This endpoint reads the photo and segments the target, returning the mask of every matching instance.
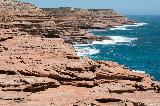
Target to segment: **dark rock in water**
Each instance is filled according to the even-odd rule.
[[[86,37],[84,39],[83,35],[82,37],[78,37],[77,39],[77,37],[75,38],[71,37],[73,38],[70,38],[70,40],[65,40],[66,43],[77,44],[77,43],[80,44],[92,44],[93,41],[98,41],[109,40],[113,40],[109,37],[102,37],[98,36]]]

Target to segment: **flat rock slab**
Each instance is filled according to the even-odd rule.
[[[78,57],[74,48],[69,43],[73,44],[73,42],[88,43],[92,43],[93,40],[101,41],[102,40],[112,40],[109,38],[95,37],[82,28],[105,28],[105,29],[116,25],[131,24],[134,22],[123,16],[121,16],[114,11],[109,9],[104,10],[94,9],[85,10],[77,9],[72,10],[64,8],[56,9],[40,9],[31,4],[22,2],[18,2],[14,0],[1,0],[0,3],[0,66],[0,105],[11,106],[93,106],[97,105],[102,106],[144,106],[146,105],[159,106],[160,104],[159,85],[153,82],[150,76],[143,74],[133,72],[125,67],[114,62],[104,61],[94,61],[88,58],[82,58]]]
[[[44,90],[48,88],[52,88],[60,86],[59,82],[53,79],[52,79],[45,77],[37,77],[31,76],[15,75],[5,75],[1,74],[0,77],[1,81],[0,82],[0,87],[2,90],[3,91],[18,91],[31,92],[35,92]]]

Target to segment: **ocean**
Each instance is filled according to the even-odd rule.
[[[131,19],[136,20],[137,23],[133,24],[135,25],[129,25],[117,26],[114,28],[112,28],[104,30],[91,30],[90,32],[94,34],[96,36],[108,36],[112,38],[114,40],[95,41],[91,44],[79,45],[74,45],[78,55],[84,57],[89,57],[94,60],[105,60],[117,62],[120,64],[124,65],[124,66],[134,70],[137,72],[149,74],[150,76],[154,77],[155,80],[159,80],[160,82],[160,16],[139,16],[133,15],[135,16],[127,16]]]

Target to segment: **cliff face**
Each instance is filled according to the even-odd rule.
[[[113,10],[109,9],[82,9],[76,8],[63,7],[59,8],[44,8],[43,10],[49,11],[53,16],[58,18],[59,19],[54,21],[59,24],[59,22],[60,20],[65,22],[67,26],[71,26],[74,25],[70,23],[72,23],[76,24],[77,27],[84,28],[90,27],[91,28],[106,28],[117,25],[128,24],[133,24],[133,21],[119,14]],[[65,26],[65,24],[63,23],[59,25]],[[69,21],[66,21],[67,20]]]
[[[99,16],[97,15],[104,11],[105,10],[88,10],[74,9],[75,13],[73,14],[72,10],[68,10],[72,16],[67,16],[66,11],[62,14],[63,8],[56,10],[57,12],[50,13],[46,11],[36,8],[40,13],[36,14],[28,14],[29,9],[22,13],[14,13],[12,20],[7,21],[2,21],[0,24],[0,94],[0,105],[13,106],[29,106],[27,105],[36,106],[40,106],[53,105],[57,106],[68,105],[81,106],[85,105],[130,106],[140,106],[151,105],[160,106],[160,98],[159,94],[160,90],[159,83],[157,82],[153,82],[149,76],[144,74],[136,73],[129,69],[127,69],[123,66],[113,62],[105,61],[94,61],[88,58],[82,58],[78,57],[72,45],[65,43],[66,39],[65,36],[69,37],[73,36],[79,38],[84,37],[90,39],[99,39],[92,37],[85,36],[86,32],[82,29],[74,24],[71,26],[66,26],[67,24],[59,26],[66,22],[71,22],[75,23],[80,21],[80,19],[85,20],[89,22],[86,17],[90,17],[85,14],[95,14],[94,18]],[[82,36],[70,34],[66,35],[64,34],[68,32],[73,31],[80,34]],[[77,17],[81,17],[77,21],[72,18],[77,16]],[[21,8],[27,3],[15,2],[18,3],[23,4]],[[6,8],[13,7],[12,2],[9,7],[4,7]],[[63,18],[59,19],[59,18],[63,14]],[[101,18],[99,19],[100,23],[102,23]],[[105,15],[99,15],[102,16],[104,19]],[[80,15],[74,15],[79,13],[80,11]],[[110,15],[107,11],[106,15]],[[112,13],[113,16],[118,15]],[[5,15],[6,19],[9,15]],[[4,6],[6,3],[0,5]],[[113,10],[106,10],[111,12]],[[56,13],[56,15],[52,14]]]
[[[0,17],[1,17],[0,21],[12,21],[15,16],[16,19],[15,15],[19,15],[23,14],[27,15],[27,14],[31,15],[40,14],[41,9],[40,9],[35,6],[31,4],[17,1],[13,0],[1,0],[0,3],[0,13],[1,11]]]
[[[80,58],[76,55],[75,51],[71,45],[64,43],[64,40],[61,38],[45,38],[37,37],[27,34],[26,35],[22,32],[18,32],[8,29],[1,29],[0,44],[1,51],[0,56],[1,61],[0,64],[0,105],[23,106],[30,105],[34,106],[35,105],[73,105],[107,105],[116,106],[120,105],[125,106],[132,106],[147,105],[155,103],[158,106],[160,102],[160,97],[158,93],[159,89],[152,81],[150,77],[146,75],[133,72],[130,70],[116,63],[105,61],[94,61],[88,58]]]

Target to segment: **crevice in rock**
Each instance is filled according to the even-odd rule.
[[[0,70],[0,74],[12,75],[16,75],[17,73],[15,71],[5,70]]]
[[[60,86],[61,85],[57,85],[53,82],[50,82],[45,84],[41,83],[35,84],[30,84],[32,85],[28,86],[24,89],[22,90],[25,92],[29,92],[36,93],[34,92],[44,91],[49,88],[55,88]]]
[[[103,98],[99,99],[94,99],[97,101],[101,103],[105,103],[116,102],[122,102],[122,100],[121,99],[111,98]]]
[[[5,38],[0,38],[0,42],[1,42],[5,41],[9,39],[13,39],[13,37],[9,37]]]
[[[137,102],[132,102],[133,104],[133,106],[148,106],[144,104],[145,103]]]
[[[25,72],[21,70],[16,70],[22,75],[29,76],[42,77],[44,76],[38,74],[34,74],[30,72],[30,73]]]
[[[109,90],[109,93],[115,93],[119,94],[126,93],[133,93],[137,90],[135,89],[131,90],[127,89],[129,90]]]
[[[9,100],[13,101],[20,102],[24,101],[25,98],[19,98],[21,97],[17,98],[0,98],[0,100],[7,100],[5,101]]]

